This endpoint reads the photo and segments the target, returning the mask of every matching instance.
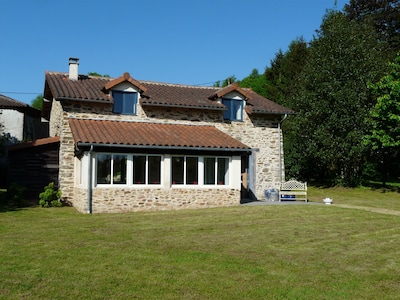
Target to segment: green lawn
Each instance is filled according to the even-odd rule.
[[[3,209],[0,213],[0,299],[400,299],[400,215],[339,206],[344,205],[385,209],[384,212],[400,212],[400,195],[397,191],[362,189],[327,189],[309,188],[310,201],[319,202],[326,196],[334,198],[334,205],[303,205],[247,206],[225,208],[160,212],[91,215],[78,214],[73,208],[31,208],[11,210]]]

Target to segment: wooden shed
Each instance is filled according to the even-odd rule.
[[[7,185],[10,186],[13,182],[27,189],[25,194],[26,200],[39,200],[39,195],[43,190],[45,186],[52,182],[58,185],[59,162],[59,149],[60,141],[59,137],[51,137],[47,138],[39,139],[31,142],[14,145],[8,148],[8,168]]]

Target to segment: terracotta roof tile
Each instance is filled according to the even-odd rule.
[[[92,77],[83,75],[79,75],[77,80],[70,80],[67,73],[46,72],[46,81],[49,87],[53,97],[58,100],[66,99],[77,100],[91,101],[98,102],[107,102],[112,103],[112,98],[108,94],[103,91],[104,85],[110,81],[110,78],[98,77]]]
[[[139,122],[129,122],[102,120],[75,119],[69,119],[69,123],[76,146],[80,143],[89,144],[98,144],[121,145],[147,147],[166,147],[214,149],[249,150],[249,147],[212,126],[202,126],[171,124],[145,123]]]
[[[250,89],[246,88],[243,89],[252,97],[248,100],[247,104],[246,108],[247,108],[249,113],[252,114],[252,113],[257,114],[292,114],[296,113],[292,110],[263,97]]]
[[[130,83],[138,88],[142,91],[146,92],[147,90],[147,88],[141,84],[141,83],[136,80],[132,78],[128,72],[125,72],[123,75],[111,81],[110,81],[104,86],[105,90],[109,90],[119,84],[125,81],[126,81]]]
[[[225,106],[208,98],[214,94],[216,89],[211,87],[204,87],[172,84],[149,82],[142,83],[149,89],[143,96],[141,101],[142,105],[158,105],[199,108],[224,110]]]
[[[227,94],[233,91],[236,91],[240,93],[248,99],[251,99],[251,95],[248,93],[247,93],[245,89],[240,88],[237,82],[235,82],[226,87],[219,89],[213,97],[214,98],[221,98]]]

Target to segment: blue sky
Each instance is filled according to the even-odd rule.
[[[280,49],[286,50],[291,41],[302,35],[309,42],[318,28],[327,9],[333,8],[336,0],[140,0],[3,0],[0,5],[0,35],[2,39],[0,50],[0,93],[20,101],[30,104],[32,99],[43,92],[45,71],[68,72],[68,57],[80,58],[79,73],[95,72],[117,77],[128,71],[134,79],[186,84],[207,85],[233,75],[239,80],[249,75],[255,67],[262,73]],[[349,0],[337,0],[337,8],[341,10]]]

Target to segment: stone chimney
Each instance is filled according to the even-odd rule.
[[[78,72],[79,58],[69,58],[69,79],[72,80],[78,80]]]

